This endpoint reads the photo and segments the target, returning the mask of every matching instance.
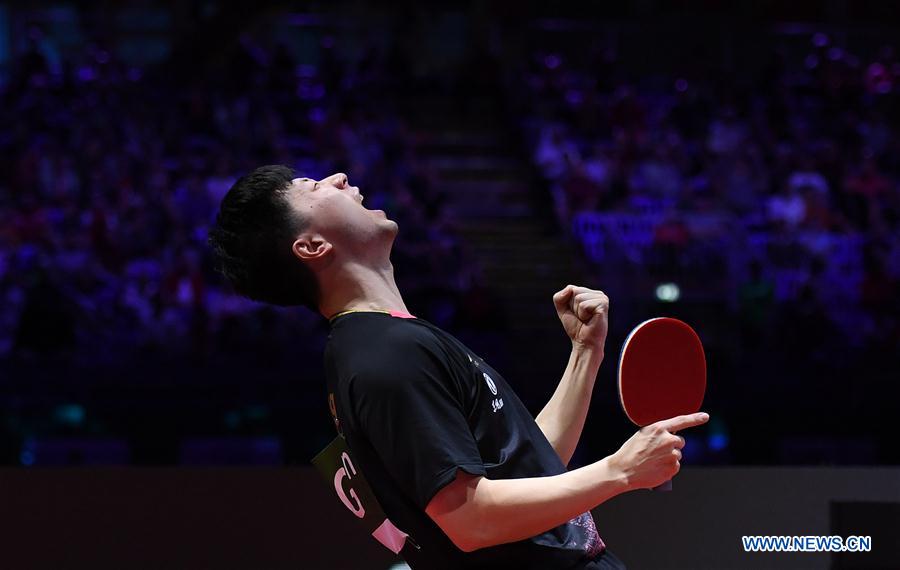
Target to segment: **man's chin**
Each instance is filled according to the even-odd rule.
[[[396,222],[388,217],[385,211],[380,209],[375,210],[368,210],[377,218],[384,219],[384,220],[392,222],[396,225]]]
[[[395,235],[399,230],[399,226],[397,222],[385,216],[384,218],[385,224],[383,224],[387,227],[390,227],[392,231]]]

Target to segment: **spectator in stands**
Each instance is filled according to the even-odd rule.
[[[800,192],[799,187],[793,186],[788,186],[780,192],[770,197],[767,201],[767,212],[769,221],[774,224],[790,229],[796,228],[806,219],[806,202]]]

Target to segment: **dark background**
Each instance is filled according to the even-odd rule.
[[[7,465],[304,465],[332,436],[320,363],[328,323],[307,310],[270,308],[235,297],[214,271],[205,235],[221,197],[238,176],[261,164],[284,163],[313,178],[346,171],[372,208],[383,208],[401,226],[393,256],[398,283],[411,312],[451,331],[502,372],[535,414],[549,398],[565,366],[568,343],[554,312],[550,295],[570,282],[604,290],[613,300],[607,352],[575,465],[613,452],[633,429],[618,408],[613,382],[619,347],[632,326],[654,315],[678,316],[696,327],[708,352],[710,425],[691,434],[686,460],[707,465],[884,465],[900,463],[895,437],[897,357],[900,352],[900,190],[898,184],[900,64],[893,43],[898,36],[898,14],[890,2],[634,2],[593,8],[528,2],[395,3],[145,2],[0,3],[0,462]]]
[[[201,468],[89,468],[0,469],[0,523],[5,540],[0,559],[4,568],[27,569],[87,568],[169,568],[355,570],[402,570],[407,565],[366,534],[333,493],[328,493],[313,468],[255,467]],[[591,510],[601,535],[612,551],[632,569],[712,570],[732,569],[803,570],[896,569],[900,554],[900,479],[897,468],[747,467],[688,467],[680,472],[670,493],[639,491],[618,496]],[[744,552],[741,536],[871,536],[871,552]]]

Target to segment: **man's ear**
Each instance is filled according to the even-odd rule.
[[[295,256],[306,262],[314,262],[324,259],[333,248],[332,244],[316,233],[311,235],[305,234],[296,239],[292,245],[292,251]]]

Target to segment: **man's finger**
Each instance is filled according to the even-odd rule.
[[[574,301],[577,302],[584,302],[589,300],[598,299],[604,299],[608,300],[608,296],[602,291],[598,290],[592,290],[588,289],[582,292],[578,292],[576,286]]]
[[[566,307],[568,303],[568,300],[571,295],[573,291],[573,286],[568,284],[567,286],[553,295],[553,301],[557,308],[562,309]]]
[[[587,298],[575,301],[574,304],[575,307],[584,307],[592,312],[595,307],[600,306],[609,307],[609,299],[604,296],[600,297]]]
[[[709,418],[708,414],[704,412],[700,412],[692,414],[678,416],[658,422],[654,425],[672,433],[685,429],[703,424],[707,422]]]
[[[603,312],[606,308],[606,301],[602,299],[597,299],[595,300],[582,302],[576,305],[576,313],[581,321],[586,321],[592,318],[597,313]]]
[[[595,293],[600,291],[591,289],[587,287],[571,285],[569,286],[572,287],[574,293],[577,295],[585,293]]]

